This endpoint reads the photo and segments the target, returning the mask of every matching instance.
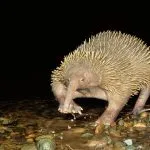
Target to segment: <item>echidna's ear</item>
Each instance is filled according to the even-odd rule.
[[[84,73],[83,76],[80,77],[80,81],[81,83],[85,81],[86,78],[87,80],[87,73]]]

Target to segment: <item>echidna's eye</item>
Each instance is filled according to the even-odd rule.
[[[67,87],[69,85],[70,79],[71,78],[69,78],[65,80],[64,85]]]
[[[80,81],[83,82],[84,82],[84,78],[81,78]]]

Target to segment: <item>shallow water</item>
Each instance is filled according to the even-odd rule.
[[[24,150],[28,149],[29,150],[28,146],[33,147],[29,149],[36,150],[36,138],[40,136],[46,135],[50,135],[53,139],[56,145],[56,149],[61,150],[82,150],[87,149],[91,150],[106,149],[118,150],[127,148],[129,146],[133,149],[144,149],[148,150],[150,146],[150,114],[148,113],[149,120],[138,120],[136,124],[136,118],[134,121],[130,116],[126,116],[127,113],[132,110],[133,106],[132,103],[126,106],[121,112],[117,120],[119,120],[122,118],[124,125],[121,125],[121,121],[114,127],[110,127],[107,129],[100,135],[95,135],[94,132],[95,127],[93,126],[94,122],[98,117],[104,110],[108,103],[101,101],[89,99],[84,99],[83,101],[77,100],[77,102],[82,106],[84,110],[82,115],[76,115],[74,116],[70,114],[62,114],[57,111],[58,107],[58,103],[53,99],[44,99],[36,98],[34,99],[18,99],[20,100],[12,99],[1,99],[0,104],[0,150]],[[133,129],[133,120],[135,125],[141,122],[142,126],[146,121],[146,126],[143,128]],[[125,140],[130,140],[129,145],[125,143]],[[144,107],[150,108],[148,104]]]

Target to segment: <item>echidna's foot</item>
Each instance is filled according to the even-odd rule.
[[[115,117],[113,116],[114,114],[115,116],[115,111],[114,113],[111,109],[110,112],[112,112],[112,113],[113,115],[112,115],[110,114],[108,110],[106,110],[103,115],[98,118],[95,123],[96,129],[95,130],[95,134],[99,134],[103,132],[104,131],[104,127],[108,127],[112,125],[114,125],[115,121]]]
[[[135,116],[136,115],[140,114],[144,107],[146,102],[149,97],[150,93],[150,88],[144,87],[146,88],[141,89],[141,91],[139,95],[138,99],[135,104],[134,108],[132,112]]]
[[[113,122],[106,120],[108,119],[104,120],[106,119],[103,120],[99,119],[94,123],[96,124],[94,124],[96,128],[95,129],[95,134],[100,134],[105,130],[103,129],[107,126],[108,127],[112,125],[113,125],[114,122],[112,121]],[[102,119],[103,119],[103,118],[102,117]]]
[[[81,110],[82,111],[83,110],[82,107],[79,106],[73,102],[71,104],[67,106],[63,105],[60,105],[58,109],[59,112],[64,113],[75,113],[82,114]]]
[[[143,108],[144,107],[135,107],[132,112],[133,115],[137,115],[140,114],[140,113]]]
[[[73,106],[72,113],[75,113],[82,114],[81,110],[82,111],[83,110],[82,107],[74,103]]]
[[[60,104],[58,110],[60,112],[61,112],[63,108],[63,104]]]

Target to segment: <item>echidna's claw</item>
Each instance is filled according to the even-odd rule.
[[[75,110],[72,110],[72,113],[76,113]]]
[[[83,110],[82,107],[81,107],[74,103],[71,104],[67,107],[63,106],[65,105],[60,105],[58,109],[59,112],[64,113],[75,113],[82,114],[81,110],[82,111]]]
[[[78,114],[80,114],[81,116],[82,113],[79,109]]]

